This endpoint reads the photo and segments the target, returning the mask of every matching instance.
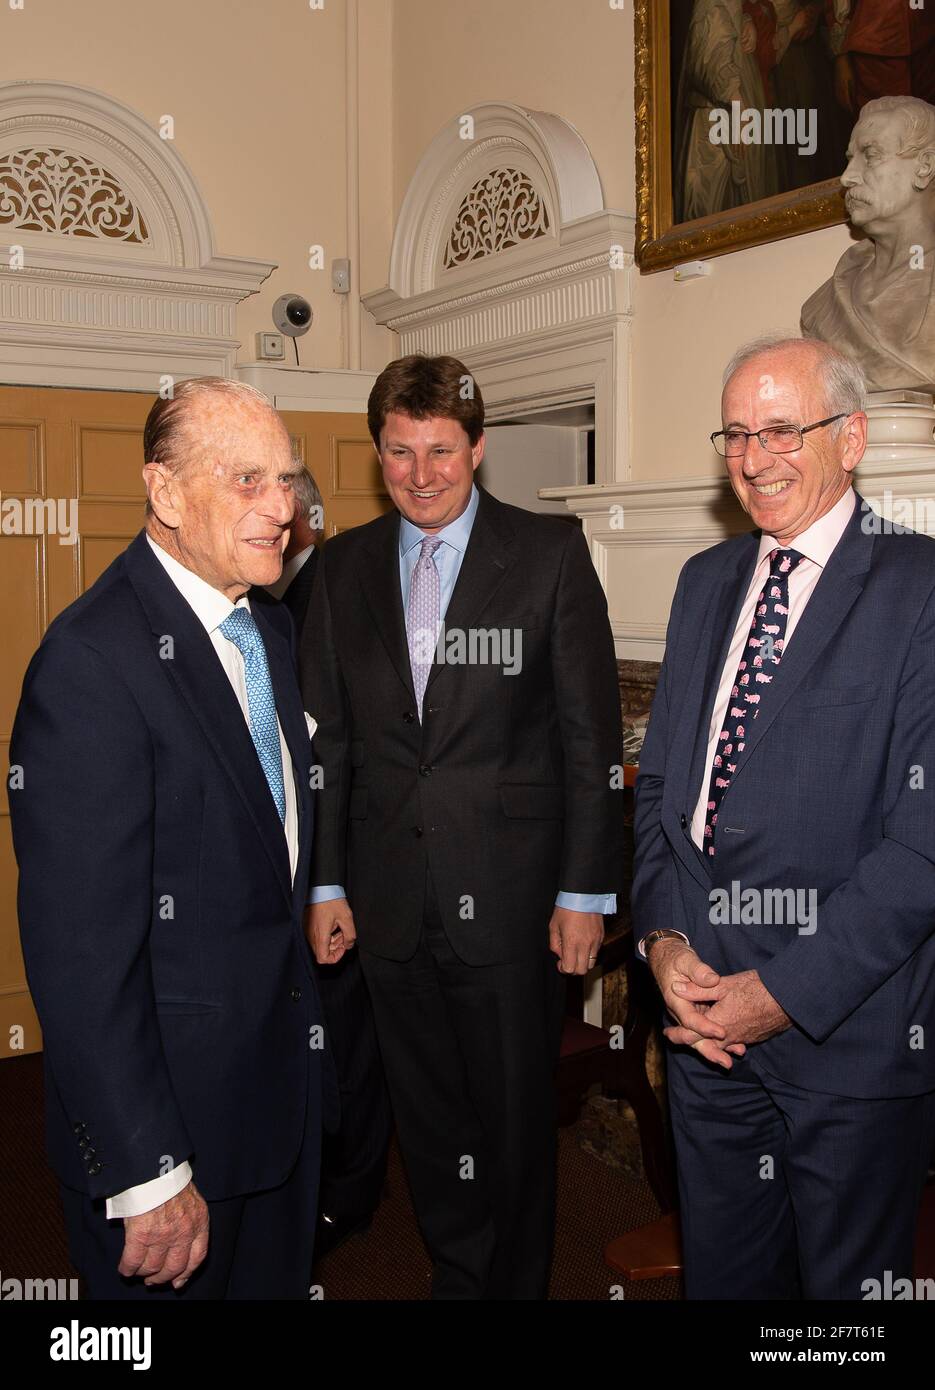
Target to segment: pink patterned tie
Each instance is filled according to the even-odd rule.
[[[745,746],[747,725],[757,717],[763,697],[773,679],[773,668],[779,664],[783,651],[789,604],[788,577],[805,556],[796,551],[777,549],[771,552],[769,574],[763,591],[758,595],[749,637],[733,683],[723,727],[720,733],[712,765],[704,828],[704,845],[707,856],[715,855],[715,836],[719,807]]]
[[[412,574],[407,613],[407,634],[414,690],[421,720],[424,694],[433,661],[440,617],[440,579],[432,556],[442,543],[441,539],[426,537],[421,543],[421,552]]]

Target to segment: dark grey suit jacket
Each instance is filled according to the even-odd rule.
[[[412,956],[421,930],[427,864],[431,871],[446,931],[462,959],[474,965],[507,960],[543,946],[557,891],[592,893],[620,890],[623,796],[613,786],[623,751],[615,654],[605,600],[582,533],[565,522],[507,506],[481,490],[478,511],[445,619],[446,630],[520,630],[522,671],[508,676],[501,665],[436,663],[429,677],[420,724],[414,697],[399,575],[397,511],[332,539],[323,547],[300,659],[307,705],[319,725],[313,745],[325,779],[318,803],[312,883],[345,883],[363,949],[398,960]]]

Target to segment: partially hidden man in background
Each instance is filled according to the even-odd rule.
[[[324,1136],[321,1164],[320,1201],[315,1250],[317,1260],[355,1234],[368,1229],[381,1196],[392,1124],[390,1105],[370,1002],[356,952],[348,952],[337,962],[316,965],[316,977],[341,1099],[339,1128]],[[307,469],[300,470],[293,483],[295,507],[289,543],[284,553],[283,574],[267,591],[283,601],[293,615],[299,642],[309,644],[309,665],[314,664],[315,632],[304,630],[325,523],[323,500],[316,482]]]
[[[312,1256],[322,1117],[336,1118],[336,1089],[325,1052],[313,965],[302,930],[312,840],[311,743],[295,673],[292,622],[285,610],[254,587],[278,577],[293,510],[291,449],[285,427],[260,393],[236,383],[205,378],[184,383],[151,410],[144,432],[146,527],[84,595],[53,622],[29,667],[13,733],[11,761],[22,768],[22,787],[10,799],[19,876],[19,917],[29,982],[44,1033],[48,1151],[60,1179],[72,1257],[94,1298],[184,1297],[214,1299],[307,1298]]]
[[[290,526],[288,543],[283,553],[282,573],[273,584],[266,586],[272,596],[283,601],[292,615],[297,636],[300,640],[316,571],[319,548],[324,538],[324,511],[321,493],[315,480],[306,467],[300,467],[293,479],[294,511]]]
[[[604,596],[580,530],[501,503],[473,483],[484,449],[482,397],[466,368],[457,359],[414,356],[390,363],[372,389],[368,414],[393,512],[326,542],[320,557],[301,660],[305,697],[320,723],[314,746],[323,770],[308,929],[319,962],[337,961],[356,940],[372,1002],[401,1146],[418,1216],[434,1267],[432,1294],[437,1299],[538,1299],[547,1292],[554,1220],[555,1148],[553,1077],[561,1030],[563,973],[583,974],[593,965],[620,875],[622,797],[612,787],[623,744],[614,652]]]
[[[679,578],[637,785],[633,922],[670,1014],[669,1097],[677,1151],[686,1293],[696,1299],[860,1299],[876,1281],[912,1277],[914,1231],[925,1173],[935,1138],[935,542],[916,533],[894,534],[851,486],[866,443],[863,373],[826,343],[760,340],[735,354],[725,376],[721,430],[711,437],[725,458],[734,492],[760,531],[730,539],[690,559]]]

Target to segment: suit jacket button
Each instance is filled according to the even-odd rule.
[[[291,999],[296,1002],[300,1000],[302,996],[302,991],[298,988],[292,988],[290,995]]]
[[[83,1153],[83,1157],[86,1162],[93,1161],[96,1155],[96,1150],[92,1147],[88,1147]]]
[[[682,814],[680,817],[680,826],[683,830],[686,829],[688,823],[686,815]]]
[[[414,723],[415,715],[411,710],[408,710],[403,713],[403,720],[408,724]]]
[[[413,829],[413,833],[417,838],[422,837],[424,832],[422,826],[414,826]]]
[[[99,1175],[103,1168],[103,1163],[99,1162],[95,1162],[89,1167],[88,1172],[90,1176],[95,1176]]]
[[[424,777],[429,777],[434,769],[429,765],[421,765],[419,768],[419,773]]]
[[[84,1131],[86,1127],[83,1122],[76,1122],[73,1126],[73,1131],[76,1135],[80,1134]]]
[[[79,1149],[84,1150],[88,1148],[89,1144],[89,1140],[86,1135],[82,1134],[78,1139],[78,1145]]]

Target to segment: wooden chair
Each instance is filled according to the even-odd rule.
[[[627,1014],[623,1029],[622,1046],[614,1046],[610,1030],[582,1021],[582,981],[569,979],[568,1011],[564,1026],[557,1080],[559,1124],[563,1126],[576,1122],[589,1089],[599,1083],[608,1098],[629,1102],[636,1118],[645,1173],[654,1195],[665,1212],[674,1206],[674,1187],[662,1114],[646,1070],[646,1047],[656,1008],[651,978],[642,963],[635,960],[632,932],[627,928],[611,932],[601,947],[597,961],[605,976],[622,966],[627,972]]]
[[[598,1083],[609,1098],[627,1101],[635,1112],[645,1176],[664,1215],[657,1221],[612,1240],[605,1249],[605,1260],[611,1268],[630,1279],[639,1280],[679,1274],[682,1268],[674,1170],[661,1110],[646,1070],[646,1047],[659,1007],[653,979],[642,961],[637,961],[627,905],[621,905],[621,912],[599,951],[598,962],[604,976],[623,967],[627,980],[627,1011],[623,1032],[623,1047],[613,1048],[610,1030],[583,1022],[583,983],[576,978],[568,981],[568,1012],[565,1020],[557,1079],[559,1125],[575,1123],[589,1089]],[[625,788],[633,789],[636,767],[625,767]]]

